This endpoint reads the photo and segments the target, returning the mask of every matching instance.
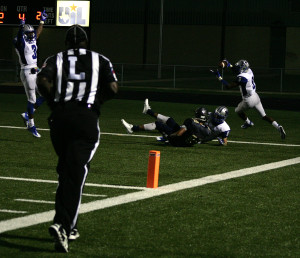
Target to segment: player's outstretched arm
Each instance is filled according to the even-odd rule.
[[[41,18],[40,23],[37,29],[36,34],[37,40],[42,32],[44,23],[48,16],[45,12],[45,10],[44,10],[41,15]]]
[[[222,78],[222,76],[220,74],[218,69],[214,70],[210,70],[210,72],[214,74],[219,81],[228,89],[233,88],[238,86],[239,85],[235,82],[228,82]]]

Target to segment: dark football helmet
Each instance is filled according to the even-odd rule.
[[[201,122],[207,122],[208,113],[207,109],[203,107],[200,107],[196,109],[195,112],[195,118]]]
[[[229,112],[227,107],[223,106],[220,106],[216,108],[213,114],[213,122],[217,124],[220,124],[224,122],[228,116],[228,114]]]
[[[239,74],[245,72],[247,72],[250,66],[250,65],[247,60],[240,60],[234,64],[232,70],[233,68],[233,70],[235,74]]]
[[[35,31],[32,25],[26,24],[25,24],[23,28],[24,36],[25,40],[29,42],[33,41],[35,38]]]

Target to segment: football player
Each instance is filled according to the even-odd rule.
[[[18,33],[14,40],[14,46],[19,59],[20,67],[21,65],[20,76],[21,80],[24,86],[27,97],[27,111],[21,114],[23,120],[25,125],[30,133],[34,136],[38,138],[42,136],[37,132],[34,121],[34,112],[44,101],[44,97],[36,97],[36,92],[38,92],[36,83],[37,73],[40,70],[37,66],[37,41],[43,29],[43,24],[47,17],[47,15],[44,10],[41,15],[40,23],[36,31],[31,24],[25,24],[25,20],[20,19],[20,24]]]
[[[211,134],[211,130],[207,124],[207,117],[208,113],[205,108],[200,108],[196,109],[195,114],[195,118],[190,118],[186,119],[181,126],[171,117],[167,116],[154,112],[151,108],[149,104],[148,99],[145,99],[143,113],[151,116],[157,119],[156,121],[151,123],[139,125],[134,125],[127,123],[123,118],[121,121],[124,126],[129,134],[138,131],[149,131],[158,130],[164,137],[158,137],[158,140],[168,142],[173,146],[180,147],[190,147],[208,138]]]
[[[239,87],[242,96],[242,100],[235,109],[235,111],[238,115],[245,123],[240,128],[246,129],[250,127],[254,126],[254,124],[246,115],[245,111],[250,108],[255,108],[261,116],[263,120],[267,121],[271,124],[278,130],[280,134],[282,139],[285,139],[286,135],[284,128],[279,124],[271,117],[267,116],[262,104],[259,96],[256,92],[256,85],[254,81],[254,75],[247,60],[240,60],[233,65],[230,64],[228,60],[223,60],[219,63],[219,67],[224,68],[231,68],[235,76],[236,74],[236,80],[230,83],[223,79],[220,74],[218,70],[211,70],[227,89],[230,89],[235,87]]]
[[[223,106],[220,106],[216,108],[214,112],[209,112],[208,115],[208,120],[207,122],[209,127],[211,131],[211,134],[202,140],[201,143],[203,143],[211,140],[216,138],[222,146],[227,146],[229,133],[230,133],[230,128],[227,122],[225,121],[228,116],[229,113],[227,107]]]

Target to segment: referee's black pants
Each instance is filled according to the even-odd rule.
[[[50,134],[53,146],[58,156],[57,172],[58,174],[58,187],[56,192],[55,207],[55,212],[54,223],[61,223],[69,236],[71,229],[75,227],[77,223],[78,214],[81,201],[81,196],[89,168],[89,164],[100,142],[100,133],[98,117],[98,113],[87,107],[87,105],[80,105],[75,102],[57,105],[49,118]]]

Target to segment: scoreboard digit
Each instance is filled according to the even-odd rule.
[[[0,5],[0,26],[7,25],[20,25],[20,19],[25,19],[27,24],[38,25],[41,18],[41,13],[45,10],[48,16],[45,21],[44,26],[56,26],[56,0],[51,0],[29,1],[25,1],[19,0],[17,1],[1,0]]]

